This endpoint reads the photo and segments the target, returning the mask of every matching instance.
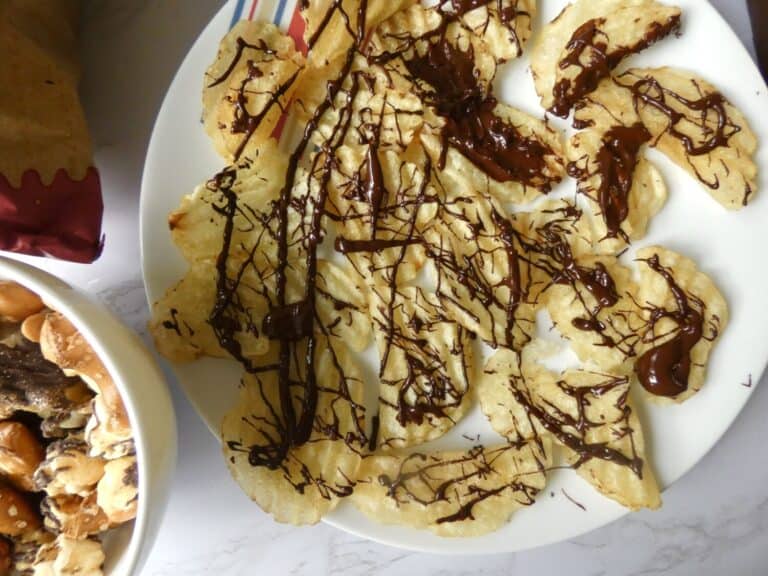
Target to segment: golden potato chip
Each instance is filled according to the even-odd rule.
[[[514,213],[512,220],[513,226],[528,251],[545,255],[549,246],[560,243],[560,240],[566,241],[574,255],[578,256],[592,254],[594,241],[591,228],[583,211],[573,200],[565,198],[546,200],[536,204],[536,208]]]
[[[466,190],[490,191],[500,202],[521,204],[532,201],[561,181],[565,174],[565,154],[561,133],[542,121],[509,106],[491,100],[481,106],[476,121],[470,115],[465,126],[450,118],[441,134],[431,134],[426,131],[422,134],[422,141],[433,159],[434,165],[440,169],[441,175],[450,179],[453,186]]]
[[[369,315],[368,293],[364,286],[357,283],[351,270],[333,264],[324,260],[319,260],[316,287],[316,331],[322,332],[326,337],[336,339],[355,351],[363,350],[369,345],[371,334],[371,323]]]
[[[322,67],[324,63],[332,59],[340,53],[346,52],[355,45],[356,39],[361,43],[375,27],[397,12],[414,4],[417,0],[369,0],[363,3],[356,0],[315,0],[301,4],[302,16],[305,22],[304,40],[310,51],[310,63],[314,66]],[[360,18],[364,12],[365,22],[363,28]]]
[[[465,4],[470,8],[460,15],[459,20],[475,34],[482,39],[496,60],[502,62],[519,57],[532,32],[533,21],[536,16],[536,0],[490,0],[486,3],[478,2],[460,2],[458,10],[454,2],[454,9],[461,13]]]
[[[413,286],[408,286],[391,289],[384,284],[371,289],[371,310],[381,362],[380,372],[379,421],[377,445],[386,448],[402,448],[422,443],[439,437],[452,428],[468,411],[471,401],[469,380],[473,362],[471,341],[468,333],[456,323],[446,318],[437,297]]]
[[[261,260],[277,250],[274,237],[265,231],[266,224],[274,217],[276,201],[283,186],[287,160],[273,139],[268,139],[250,156],[224,169],[203,185],[198,186],[194,193],[183,198],[179,207],[169,215],[169,224],[173,240],[189,263],[202,259],[215,259],[222,252],[224,235],[228,225],[232,226],[229,253],[240,259],[257,257],[251,252],[254,244],[259,245],[258,256]]]
[[[166,292],[162,299],[154,304],[150,328],[156,348],[164,357],[177,362],[187,362],[203,356],[228,357],[230,353],[223,347],[209,319],[217,303],[218,273],[215,262],[211,260],[200,260],[191,264],[184,278]],[[238,296],[232,320],[234,324],[232,333],[233,345],[239,348],[239,353],[249,357],[257,356],[266,353],[269,343],[262,331],[261,321],[268,310],[268,300],[262,296],[263,286],[258,278],[250,275],[241,279],[242,290],[237,291]]]
[[[335,344],[321,336],[314,339],[314,365],[308,370],[303,360],[309,351],[307,342],[297,345],[285,383],[281,382],[278,369],[270,364],[279,354],[270,354],[263,372],[245,373],[241,386],[241,398],[224,420],[222,426],[223,449],[230,471],[243,490],[267,512],[272,514],[276,520],[293,524],[314,524],[354,490],[361,455],[367,447],[368,438],[363,428],[365,408],[362,404],[362,380],[359,372],[341,343]]]
[[[479,446],[466,451],[371,456],[364,461],[352,500],[357,508],[375,521],[429,530],[441,536],[459,537],[478,536],[495,530],[507,522],[514,510],[533,504],[538,493],[545,487],[547,470],[551,463],[549,444],[546,439],[539,442],[509,444],[486,448]]]
[[[350,71],[333,101],[333,105],[320,119],[317,130],[313,133],[313,143],[320,146],[335,140],[347,147],[365,147],[372,145],[382,151],[389,150],[404,151],[414,139],[423,122],[424,107],[420,98],[414,93],[402,90],[393,85],[392,79],[383,68],[369,65],[363,56],[357,55]],[[317,79],[328,74],[324,68],[307,71],[302,77],[302,90],[297,96],[294,108],[297,118],[307,120],[327,98],[325,84]],[[340,138],[336,135],[341,124],[345,127]],[[339,65],[335,60],[330,66]]]
[[[369,61],[384,68],[396,86],[405,92],[410,82],[425,103],[435,107],[456,106],[471,98],[482,98],[490,92],[497,67],[497,60],[486,43],[459,19],[460,12],[446,12],[440,4],[429,8],[416,4],[399,12],[380,24],[373,33],[366,48],[366,55]],[[456,83],[453,78],[440,73],[441,68],[452,67],[455,75],[465,78],[464,82]]]
[[[634,297],[637,289],[630,270],[621,266],[613,256],[585,256],[577,258],[568,255],[565,245],[561,245],[561,251],[545,265],[552,267],[547,272],[551,282],[542,293],[542,300],[561,335],[569,340],[571,347],[583,362],[587,362],[602,369],[620,373],[630,369],[624,364],[636,354],[640,338],[636,331],[643,325],[637,316],[639,310]]]
[[[264,325],[265,318],[276,298],[276,290],[271,271],[260,274],[252,267],[231,259],[223,289],[219,289],[220,275],[214,261],[204,260],[192,263],[186,276],[153,306],[153,318],[149,326],[158,350],[169,359],[180,362],[190,361],[201,356],[230,357],[240,360],[254,358],[267,352],[269,344]],[[367,297],[362,288],[342,269],[326,261],[319,261],[315,291],[317,330],[324,330],[327,336],[345,340],[354,349],[364,349],[370,340],[370,326]],[[290,268],[288,302],[298,306],[305,296],[297,268]],[[213,314],[220,314],[219,323],[226,325],[227,331],[214,327]]]
[[[430,170],[423,158],[412,158],[414,162],[407,161],[403,156],[391,151],[378,153],[372,145],[366,149],[342,147],[337,151],[329,192],[329,219],[336,219],[334,249],[346,257],[362,283],[370,288],[379,284],[394,287],[415,279],[426,258],[418,229],[433,217],[436,209],[436,199],[428,178]]]
[[[583,97],[574,107],[574,113],[573,126],[578,129],[582,129],[591,127],[600,132],[606,132],[616,126],[632,127],[641,122],[641,118],[635,109],[631,91],[617,82],[613,76],[602,80],[593,91]]]
[[[203,116],[205,128],[218,152],[229,162],[251,154],[252,145],[257,145],[270,136],[297,85],[297,80],[304,65],[304,57],[296,50],[293,39],[279,30],[273,23],[245,20],[240,20],[221,41],[216,59],[206,72],[203,94]]]
[[[653,138],[653,145],[702,183],[711,196],[727,209],[739,209],[748,204],[757,191],[757,167],[753,159],[757,146],[757,139],[743,115],[711,84],[690,72],[666,68],[651,69],[632,69],[617,77],[616,81],[631,91],[635,109]]]
[[[637,332],[642,336],[634,369],[641,384],[653,399],[682,402],[697,392],[704,383],[708,358],[714,345],[728,321],[728,307],[723,297],[711,279],[699,270],[693,261],[668,249],[654,246],[640,249],[636,254],[639,270],[639,285],[638,300],[645,326]]]
[[[444,196],[438,215],[422,232],[427,254],[436,269],[437,293],[441,304],[449,316],[493,347],[504,346],[518,349],[528,341],[534,328],[534,310],[528,301],[530,279],[528,264],[513,225],[493,201],[478,194],[467,196],[464,188],[451,186],[447,183],[440,193]]]
[[[651,0],[578,0],[567,6],[558,16],[541,30],[531,55],[531,64],[536,90],[541,99],[542,106],[556,115],[566,118],[574,104],[594,90],[602,79],[608,77],[613,69],[627,56],[640,51],[680,28],[680,9]]]
[[[667,191],[660,173],[641,153],[642,146],[651,139],[650,133],[639,123],[630,126],[616,125],[604,131],[591,127],[576,134],[570,142],[568,172],[579,181],[578,189],[588,200],[593,212],[591,222],[593,227],[594,247],[599,253],[617,254],[633,241],[641,239],[645,235],[650,219],[661,210],[666,200]]]
[[[646,457],[642,430],[629,398],[630,378],[580,370],[571,370],[559,375],[536,364],[534,356],[525,351],[522,356],[510,350],[500,350],[489,360],[478,386],[482,409],[494,429],[514,443],[549,436],[566,448],[569,460],[578,473],[605,495],[632,509],[644,507],[657,508],[660,504],[659,492],[653,472]]]

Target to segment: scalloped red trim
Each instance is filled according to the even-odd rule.
[[[97,169],[91,166],[82,180],[76,181],[71,179],[64,169],[57,171],[51,184],[44,185],[37,170],[29,170],[23,173],[20,188],[14,188],[4,176],[0,173],[0,249],[37,256],[48,256],[76,262],[87,263],[94,261],[101,253],[103,242],[101,231],[103,208],[100,179]]]

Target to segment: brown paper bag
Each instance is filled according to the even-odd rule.
[[[45,255],[87,263],[98,257],[101,249],[101,222],[103,207],[98,173],[92,165],[91,143],[77,89],[79,70],[75,55],[78,2],[74,0],[0,0],[0,249],[38,255]]]

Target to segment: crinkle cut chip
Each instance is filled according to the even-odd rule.
[[[640,338],[636,331],[644,325],[637,316],[639,310],[636,300],[637,287],[633,280],[631,270],[621,266],[613,256],[583,256],[566,263],[554,262],[550,273],[550,284],[543,293],[542,299],[556,328],[566,338],[581,361],[608,370],[622,373],[632,371],[628,363],[637,353]]]
[[[364,428],[364,414],[362,382],[360,372],[341,343],[319,337],[315,341],[315,384],[310,386],[301,350],[291,362],[291,375],[287,389],[283,388],[276,369],[268,365],[278,354],[271,354],[263,372],[248,373],[243,377],[240,400],[224,420],[222,427],[224,451],[230,471],[243,490],[263,509],[279,521],[294,524],[312,524],[337,506],[340,500],[351,495],[355,485],[361,456],[365,452],[368,440]],[[307,397],[315,391],[317,404],[314,419],[307,423],[309,435],[304,443],[290,441],[305,428],[301,421],[307,414]],[[290,424],[290,411],[298,424]],[[283,402],[291,402],[291,409]]]
[[[358,0],[313,0],[301,4],[301,13],[305,22],[304,41],[310,49],[309,62],[312,67],[321,67],[336,56],[347,52],[352,46],[361,24],[359,20],[362,3]],[[363,38],[367,37],[375,27],[396,13],[413,5],[417,0],[368,0],[365,4],[365,20]]]
[[[385,284],[371,289],[371,310],[381,362],[379,377],[379,424],[377,445],[386,449],[413,446],[442,436],[464,416],[471,406],[470,384],[473,362],[470,335],[458,324],[446,318],[437,297],[413,286],[391,288]]]
[[[642,429],[629,395],[630,377],[582,370],[570,370],[562,374],[556,374],[538,365],[527,348],[522,355],[503,349],[489,359],[478,387],[482,409],[494,429],[512,442],[550,438],[565,448],[569,460],[581,476],[602,493],[631,509],[660,507],[660,497],[654,474],[646,455]]]
[[[515,213],[510,220],[515,237],[520,247],[521,258],[528,271],[527,301],[538,308],[542,303],[542,295],[554,282],[568,280],[559,273],[567,266],[572,266],[576,259],[591,255],[593,239],[589,225],[583,211],[572,201],[564,199],[546,201],[539,204],[536,210]]]
[[[435,166],[457,187],[463,190],[490,191],[500,202],[522,204],[531,202],[550,190],[565,177],[565,149],[561,133],[549,126],[547,122],[489,98],[471,115],[458,119],[445,119],[439,132],[422,131],[421,139]]]
[[[328,208],[335,232],[334,249],[345,255],[362,281],[370,286],[378,284],[399,285],[415,278],[425,261],[424,249],[421,244],[420,229],[433,218],[437,208],[437,200],[429,178],[430,172],[429,161],[421,154],[408,158],[393,151],[377,151],[373,144],[366,147],[340,147],[336,154],[330,182]]]
[[[541,30],[532,52],[531,67],[537,92],[544,108],[559,116],[567,118],[574,104],[595,89],[601,80],[609,76],[611,72],[627,56],[640,51],[669,34],[679,29],[681,9],[650,0],[578,0],[568,6],[551,22]]]
[[[193,194],[184,197],[179,207],[169,215],[168,221],[173,240],[188,262],[217,258],[223,247],[223,241],[227,225],[232,226],[229,254],[235,258],[270,259],[276,251],[274,227],[269,224],[275,218],[276,202],[285,180],[287,157],[279,149],[275,140],[270,138],[254,149],[251,155],[225,168],[204,184],[197,187]],[[255,253],[252,249],[257,243],[259,247]]]
[[[450,4],[458,5],[460,10],[466,10],[460,19],[463,25],[471,29],[473,33],[482,39],[495,59],[501,63],[521,56],[525,46],[532,33],[533,22],[537,14],[537,0],[489,0],[485,1],[467,0],[457,2],[453,0]]]
[[[183,278],[166,292],[164,296],[154,304],[150,329],[155,345],[162,355],[175,362],[188,362],[203,356],[230,357],[230,352],[223,347],[209,319],[217,301],[217,278],[219,273],[214,260],[198,260],[191,264]],[[264,288],[261,278],[251,273],[240,277],[238,290],[234,292],[228,306],[232,325],[230,336],[233,346],[237,346],[240,354],[250,357],[258,356],[268,351],[269,343],[262,331],[261,322],[268,309],[268,300],[262,295]],[[238,270],[231,270],[231,275],[238,276]]]
[[[631,69],[616,78],[616,83],[631,90],[634,108],[653,138],[653,145],[699,181],[713,198],[728,209],[740,209],[753,199],[757,191],[757,168],[753,156],[757,148],[757,139],[744,116],[716,87],[692,73],[665,67],[654,69]]]
[[[572,348],[583,362],[589,362],[603,369],[624,372],[632,371],[627,362],[636,355],[640,338],[636,331],[643,326],[635,296],[637,289],[630,270],[619,265],[615,256],[594,254],[591,231],[582,211],[568,200],[553,200],[540,205],[537,211],[516,214],[513,222],[529,266],[530,284],[528,300],[537,306],[544,305],[560,334],[569,340]]]
[[[350,71],[345,77],[341,87],[333,101],[333,106],[322,116],[312,137],[315,144],[321,146],[333,139],[334,128],[341,123],[348,125],[342,144],[349,147],[364,147],[371,143],[381,150],[404,151],[414,139],[423,122],[424,115],[423,104],[417,95],[393,84],[392,80],[380,66],[370,66],[362,55],[356,55]],[[302,76],[302,84],[292,109],[299,120],[307,121],[327,97],[326,82],[329,68],[341,70],[344,63],[344,54],[338,54],[327,67],[309,68]]]
[[[395,14],[378,26],[365,49],[368,61],[383,68],[393,85],[404,92],[415,91],[427,105],[443,108],[458,105],[470,98],[482,98],[490,93],[498,62],[485,42],[452,14],[448,14],[437,7],[427,8],[417,4]],[[438,71],[445,67],[455,67],[455,74],[447,76]],[[463,76],[466,80],[455,82],[457,76]]]
[[[650,134],[639,122],[630,126],[614,125],[607,129],[589,128],[576,134],[569,143],[569,156],[568,173],[578,180],[578,190],[587,199],[592,211],[591,225],[595,251],[602,254],[618,254],[632,242],[643,238],[651,220],[662,209],[667,197],[667,189],[659,170],[641,154],[644,144],[650,140]]]
[[[437,217],[425,227],[422,234],[427,255],[436,272],[437,295],[447,314],[468,330],[481,338],[492,347],[505,346],[519,349],[529,340],[534,329],[535,314],[529,300],[530,270],[512,223],[492,199],[476,194],[469,198],[447,183],[440,188],[443,199]]]
[[[203,115],[205,128],[218,152],[229,162],[251,154],[251,145],[259,145],[271,135],[298,84],[297,80],[304,65],[304,57],[296,50],[293,39],[283,33],[272,23],[243,21],[237,23],[222,40],[216,59],[206,72],[203,94]]]
[[[262,172],[250,165],[251,160],[243,160],[243,167],[223,169],[205,188],[183,202],[181,210],[172,215],[171,222],[177,225],[175,239],[190,260],[190,266],[184,278],[169,290],[153,307],[153,319],[150,326],[157,348],[168,358],[181,362],[193,360],[201,356],[231,357],[248,365],[254,357],[264,354],[268,348],[268,338],[263,329],[263,322],[275,296],[274,264],[278,254],[276,219],[276,187],[263,180]],[[288,274],[299,275],[304,271],[300,245],[294,243],[287,253],[291,266],[286,266]],[[287,228],[294,233],[301,229],[306,218],[302,212],[290,211]],[[255,157],[266,159],[267,153]],[[195,249],[201,251],[198,259]]]
[[[269,348],[269,339],[264,327],[264,321],[276,298],[273,272],[268,268],[260,270],[250,263],[229,259],[225,280],[226,290],[219,290],[220,271],[212,260],[202,260],[194,262],[183,279],[154,304],[150,330],[158,349],[165,357],[178,362],[187,362],[203,356],[232,357],[249,365],[253,359],[266,353]],[[343,268],[322,260],[318,264],[316,287],[316,331],[322,331],[328,336],[343,340],[353,349],[364,349],[370,340],[371,331],[366,293]],[[297,275],[301,269],[298,265],[289,269],[289,303],[299,304],[305,294],[295,287],[301,285]]]
[[[507,522],[514,511],[534,503],[536,496],[545,486],[547,469],[552,465],[549,442],[545,439],[540,442],[509,444],[486,448],[479,446],[466,451],[369,456],[363,463],[358,484],[352,498],[354,505],[367,516],[379,522],[429,530],[441,536],[458,537],[478,536],[496,530]]]
[[[727,324],[729,315],[726,301],[712,280],[697,268],[693,261],[668,249],[652,245],[638,251],[636,257],[639,273],[638,301],[644,325],[638,332],[641,338],[634,370],[640,383],[654,400],[680,403],[695,394],[704,384],[708,360],[715,343]]]

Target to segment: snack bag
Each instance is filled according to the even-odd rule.
[[[0,139],[0,250],[52,257],[81,262],[91,262],[99,256],[102,244],[101,225],[103,206],[98,172],[92,165],[91,142],[77,90],[79,71],[75,56],[76,30],[79,8],[78,0],[0,0]]]

